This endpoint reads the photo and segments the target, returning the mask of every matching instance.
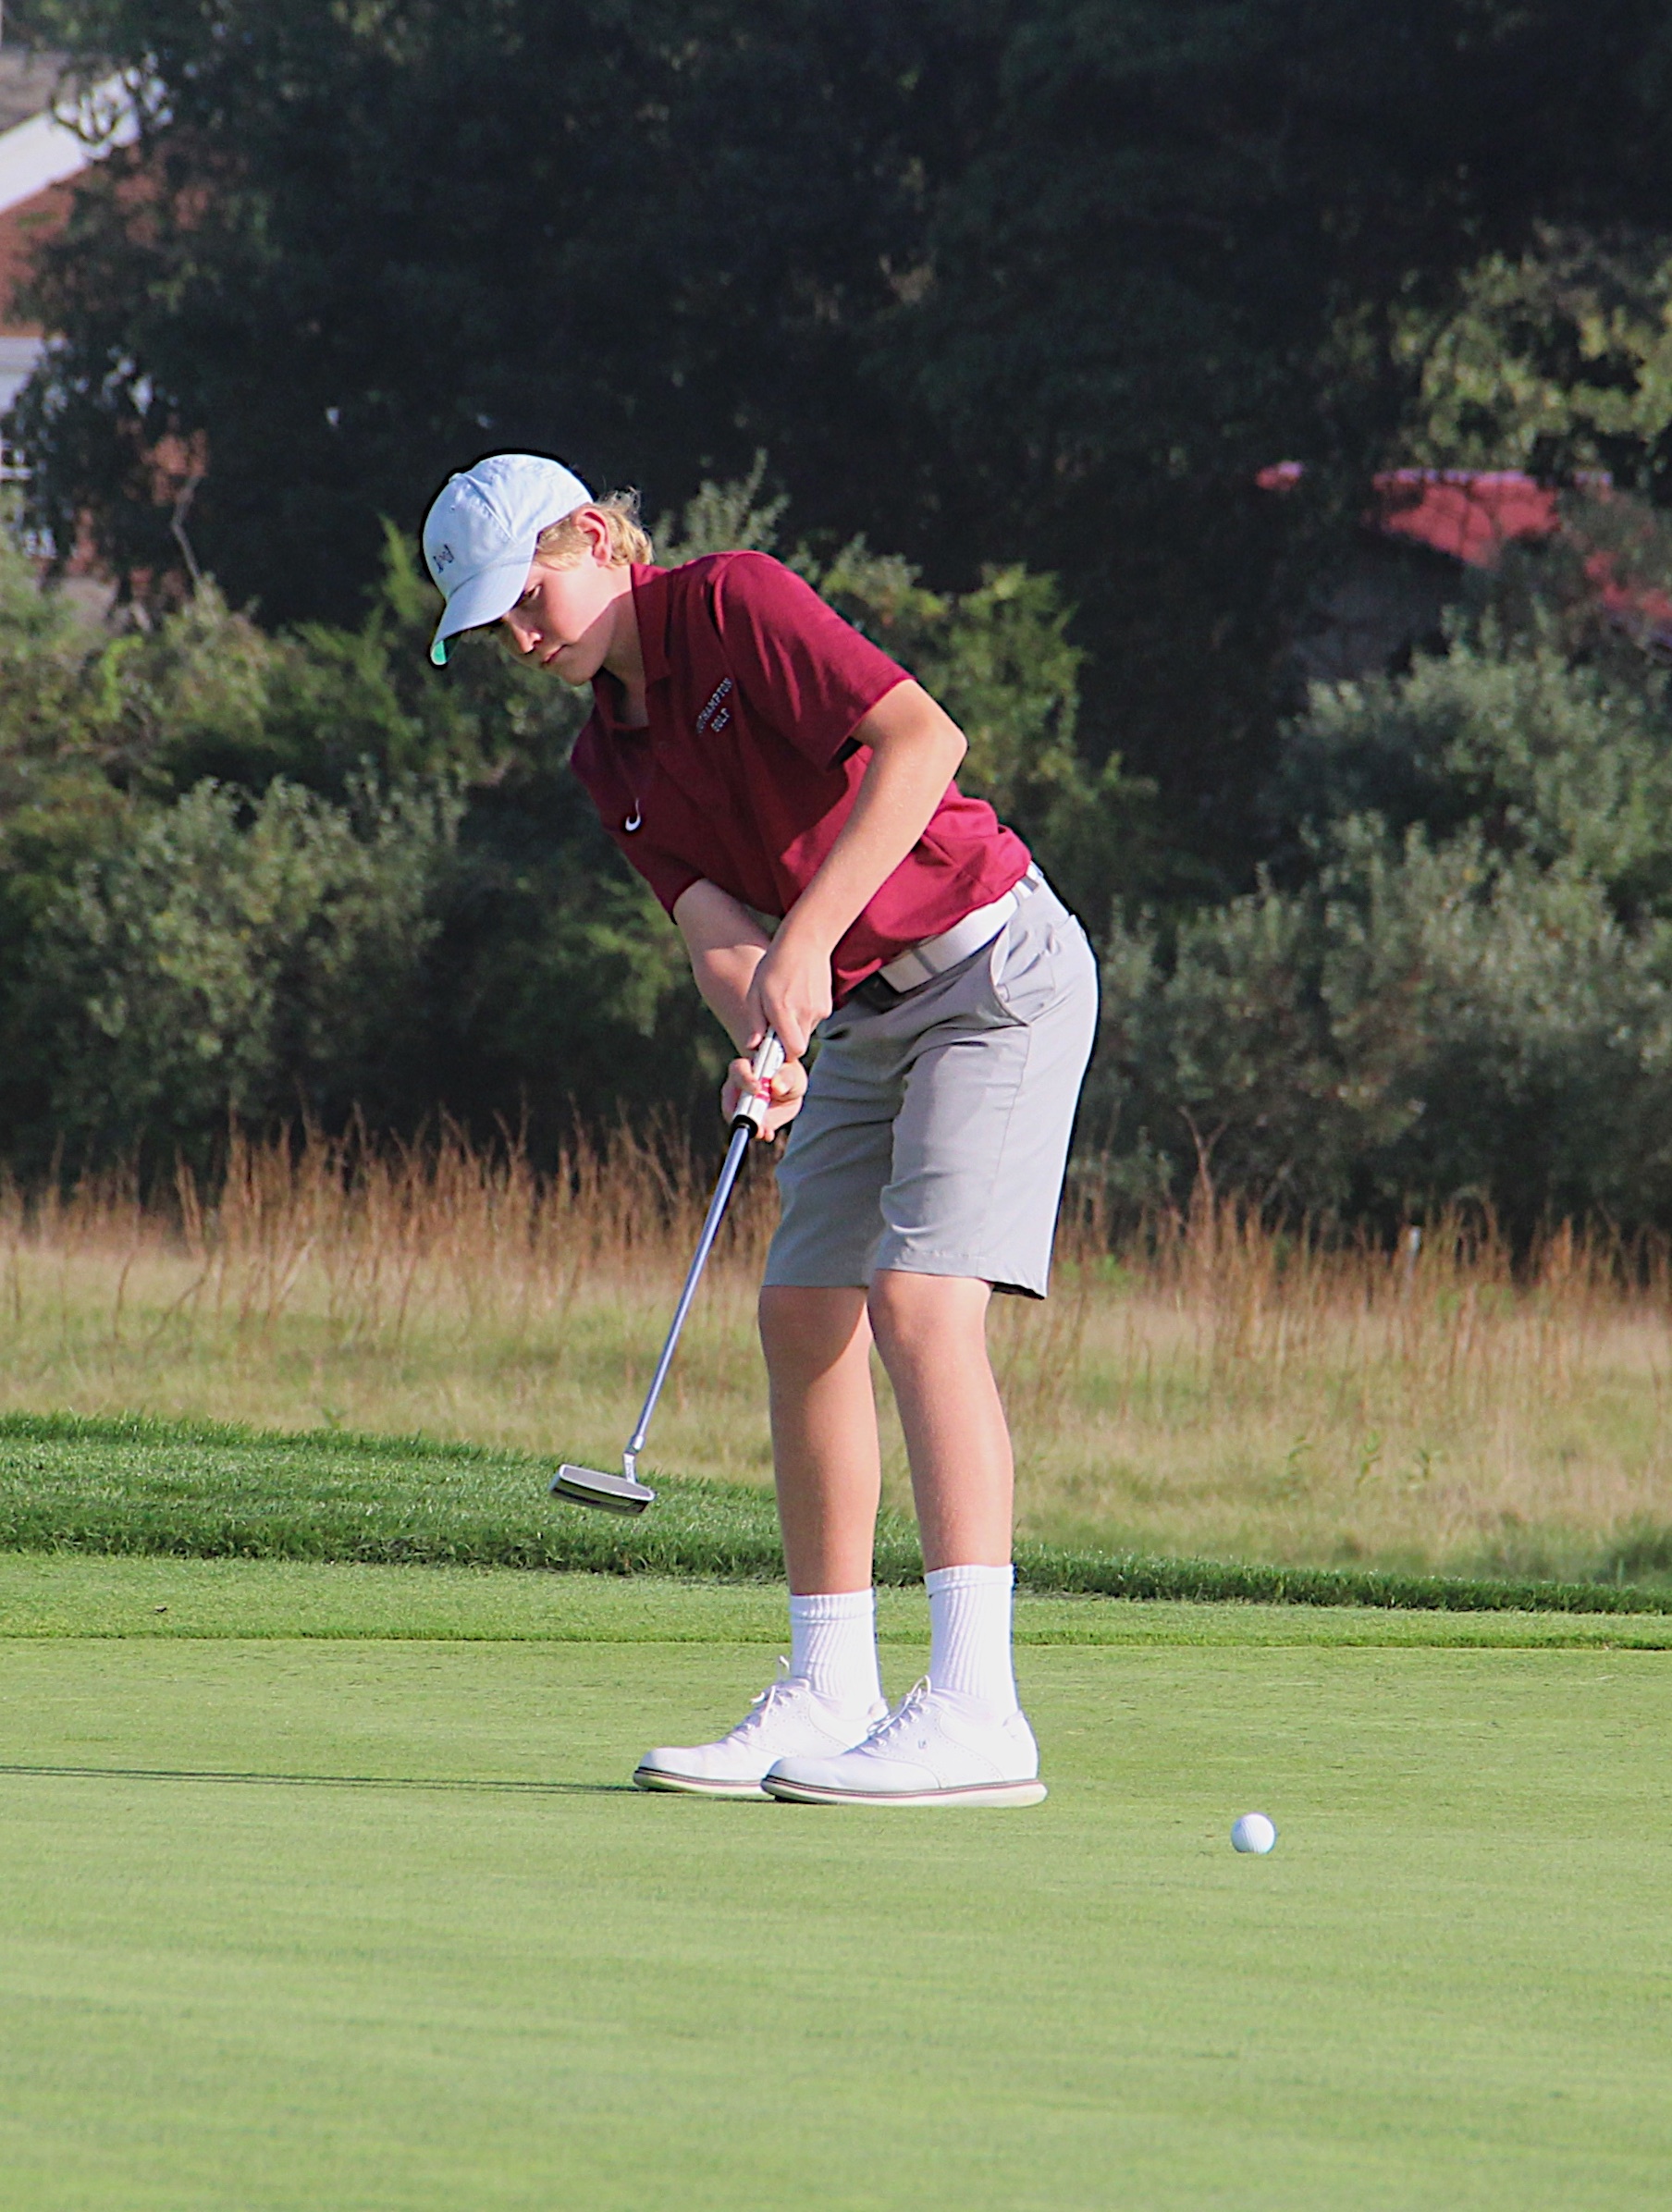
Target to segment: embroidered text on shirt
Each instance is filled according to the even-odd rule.
[[[731,720],[731,709],[722,704],[733,688],[732,680],[729,675],[719,684],[696,717],[695,729],[698,735],[722,730]]]

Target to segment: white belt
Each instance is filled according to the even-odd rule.
[[[878,971],[883,982],[902,994],[918,987],[973,955],[993,940],[1018,910],[1021,891],[1035,890],[1042,879],[1036,868],[1030,868],[1019,885],[994,902],[972,911],[952,928],[906,950]]]

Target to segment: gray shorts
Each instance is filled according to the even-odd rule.
[[[764,1272],[768,1285],[866,1286],[880,1269],[986,1280],[997,1288],[1044,1296],[1070,1135],[1099,1014],[1097,964],[1081,927],[1046,884],[1021,884],[1019,910],[990,945],[880,1011],[849,1001],[823,1023],[807,1093],[777,1173],[782,1212]]]

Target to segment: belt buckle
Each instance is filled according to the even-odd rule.
[[[885,1013],[892,1009],[905,994],[888,983],[879,970],[856,986],[850,996],[871,1011]]]

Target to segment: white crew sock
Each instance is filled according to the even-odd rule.
[[[806,1679],[817,1694],[845,1710],[866,1710],[881,1701],[876,1639],[874,1590],[851,1592],[792,1595],[789,1601],[792,1635],[791,1676]]]
[[[929,1571],[924,1578],[930,1604],[931,1652],[928,1677],[932,1687],[977,1699],[1007,1715],[1018,1708],[1011,1652],[1014,1567],[966,1565]]]

